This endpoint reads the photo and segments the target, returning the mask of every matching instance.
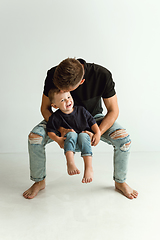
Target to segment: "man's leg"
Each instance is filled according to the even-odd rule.
[[[78,168],[76,166],[74,160],[74,155],[76,147],[78,134],[75,132],[70,132],[66,134],[66,137],[64,145],[64,152],[66,157],[67,163],[67,170],[69,175],[81,174],[80,173],[80,172]]]
[[[114,147],[114,173],[113,178],[115,181],[115,186],[118,190],[122,191],[124,195],[130,199],[136,198],[138,196],[138,192],[134,190],[127,185],[125,181],[126,181],[127,169],[131,143],[130,137],[129,135],[124,128],[120,126],[117,122],[115,122],[110,129],[109,129],[101,136],[101,140],[110,144]],[[98,125],[101,123],[102,119],[99,121],[97,121]]]
[[[34,128],[33,129],[29,135],[28,140],[29,159],[30,161],[30,176],[31,180],[35,181],[35,182],[28,190],[23,193],[23,196],[30,199],[35,197],[39,191],[45,188],[46,167],[45,145],[50,142],[52,142],[52,141],[48,136],[46,130],[46,121],[43,121]]]
[[[93,178],[93,173],[92,160],[92,156],[91,141],[90,136],[86,133],[80,133],[78,136],[78,142],[77,140],[79,148],[81,151],[81,156],[83,157],[84,163],[84,175],[82,181],[82,183],[88,183],[92,182]]]

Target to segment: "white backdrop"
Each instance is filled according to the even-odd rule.
[[[87,0],[77,1],[73,0],[0,0],[0,14],[1,18],[0,25],[1,32],[0,41],[1,41],[0,48],[1,84],[0,88],[1,120],[0,128],[1,134],[0,153],[17,152],[27,152],[27,137],[30,130],[42,119],[40,111],[40,106],[44,80],[48,69],[57,64],[62,60],[68,57],[84,58],[88,62],[94,62],[102,65],[106,67],[112,72],[115,83],[119,102],[120,114],[118,119],[119,123],[126,127],[131,136],[132,142],[132,151],[158,151],[160,146],[159,139],[160,132],[159,128],[160,116],[160,96],[159,92],[160,86],[160,14],[160,4],[159,0]],[[101,143],[94,149],[97,151],[111,151],[110,147]],[[59,150],[57,144],[52,144],[48,147],[48,151]]]

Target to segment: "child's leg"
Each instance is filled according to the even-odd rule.
[[[76,166],[74,160],[74,154],[77,142],[77,137],[78,137],[77,133],[73,132],[70,132],[66,134],[66,137],[64,145],[64,150],[67,162],[67,170],[69,175],[73,175],[81,173],[80,172]]]
[[[85,170],[84,171],[84,176],[82,180],[83,183],[89,183],[93,180],[93,176],[92,159],[92,153],[91,144],[91,140],[88,134],[86,133],[80,133],[78,137],[78,145],[81,151],[81,156],[83,157],[84,161]]]
[[[71,151],[67,151],[65,155],[66,156],[67,164],[67,170],[69,175],[81,174],[80,173],[80,172],[78,168],[76,166],[74,160],[74,153]]]
[[[92,161],[92,156],[83,156],[84,162],[85,167],[84,174],[82,181],[82,183],[88,183],[92,182],[93,178],[93,174]]]

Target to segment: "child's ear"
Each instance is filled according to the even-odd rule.
[[[52,102],[51,106],[56,109],[59,108],[54,104]]]

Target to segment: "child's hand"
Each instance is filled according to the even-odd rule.
[[[62,147],[64,150],[64,142],[66,138],[67,137],[59,137],[57,141],[57,142],[61,149]]]
[[[91,145],[94,146],[95,146],[99,143],[101,135],[99,131],[98,133],[97,133],[92,136]]]

